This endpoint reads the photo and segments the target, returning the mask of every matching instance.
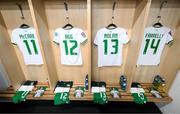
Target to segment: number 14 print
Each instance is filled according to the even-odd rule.
[[[160,39],[147,39],[144,41],[146,41],[144,49],[143,54],[146,54],[148,50],[148,48],[154,49],[153,54],[156,54],[158,47],[159,47]]]

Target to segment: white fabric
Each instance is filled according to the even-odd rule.
[[[56,87],[54,93],[69,92],[70,90],[70,88],[68,87]]]
[[[82,59],[81,51],[80,46],[80,44],[84,42],[84,41],[88,39],[87,38],[85,34],[82,30],[78,28],[74,28],[67,30],[66,30],[62,28],[58,28],[57,30],[56,28],[54,35],[54,39],[53,41],[59,44],[60,44],[61,59],[61,63],[65,65],[81,65],[83,64]]]
[[[92,87],[91,92],[94,93],[99,93],[100,92],[100,88],[98,87]]]
[[[106,88],[104,87],[100,87],[99,90],[101,92],[106,92]]]
[[[26,86],[28,85],[23,85],[17,90],[20,91],[32,91],[34,87],[35,86],[28,86],[30,85]]]
[[[43,61],[41,53],[39,46],[39,45],[36,33],[34,28],[32,27],[30,27],[25,29],[19,28],[17,28],[12,31],[11,42],[15,44],[17,44],[21,51],[23,55],[25,64],[28,65],[39,65],[43,64]]]
[[[145,93],[145,90],[142,88],[136,88],[132,87],[130,90],[131,93]]]
[[[158,65],[160,62],[160,58],[165,45],[166,44],[167,44],[171,41],[173,40],[171,33],[171,30],[168,28],[167,27],[155,28],[151,26],[152,27],[148,27],[145,29],[144,36],[141,46],[139,57],[137,63],[137,65]],[[154,44],[153,42],[154,40]]]
[[[93,93],[106,92],[106,88],[104,87],[92,87],[91,92]]]
[[[118,27],[116,28],[111,30],[106,28],[103,28],[98,31],[95,38],[94,43],[94,44],[98,46],[98,67],[107,66],[120,66],[122,63],[122,50],[123,44],[126,44],[129,40],[128,41],[128,36],[126,30],[122,28]]]

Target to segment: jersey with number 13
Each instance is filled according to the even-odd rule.
[[[107,66],[120,66],[122,63],[122,48],[124,43],[125,45],[128,41],[128,36],[126,30],[122,28],[118,27],[114,29],[110,29],[104,28],[100,29],[97,33],[94,42],[94,44],[98,46],[98,67]]]
[[[68,29],[68,30],[61,28],[59,28],[55,30],[54,37],[54,42],[58,43],[59,44],[60,44],[61,59],[61,63],[65,65],[82,65],[82,60],[81,53],[80,44],[87,40],[87,38],[85,34],[81,29],[77,28]]]
[[[163,49],[165,45],[166,44],[167,44],[174,39],[172,39],[171,30],[169,28],[165,27],[156,28],[152,26],[151,27],[147,27],[145,30],[144,35],[144,39],[143,39],[138,60],[137,63],[137,65],[158,65],[160,63],[160,59]]]
[[[35,30],[33,27],[28,27],[30,28],[24,28],[26,29],[21,28],[17,28],[12,31],[11,42],[14,44],[18,45],[18,46],[20,49],[23,55],[24,60],[26,65],[39,65],[43,64],[43,61],[41,53],[39,46],[38,41]]]

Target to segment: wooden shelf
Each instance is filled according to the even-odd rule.
[[[148,102],[158,102],[169,103],[172,101],[172,97],[171,99],[165,92],[160,93],[163,95],[163,98],[159,99],[153,97],[151,93],[149,93],[148,88],[153,84],[143,83],[142,86],[144,88],[146,93],[144,94],[147,96],[148,100]],[[47,86],[49,85],[42,84],[38,84],[33,90],[27,97],[27,100],[52,100],[54,99],[54,95],[53,91],[50,91],[50,88],[47,88],[47,92],[46,90],[44,94],[42,97],[38,98],[34,98],[33,96],[35,92],[37,87],[40,86]],[[108,85],[106,90],[108,91],[106,93],[108,97],[109,102],[110,101],[124,101],[131,102],[133,101],[133,97],[132,97],[131,93],[128,93],[121,90],[117,85],[113,87],[117,87],[118,87],[120,92],[121,97],[119,99],[115,99],[111,97],[110,92],[110,87],[111,87],[113,86]],[[70,100],[75,100],[88,101],[92,101],[93,99],[93,94],[88,92],[89,91],[85,91],[84,96],[85,97],[79,98],[75,98],[74,95],[75,87],[80,86],[76,84],[76,85],[73,86],[70,91]],[[14,94],[16,92],[11,88],[9,88],[5,91],[0,91],[0,98],[8,99],[10,100]]]
[[[60,64],[60,50],[59,46],[53,43],[54,33],[57,28],[62,27],[66,24],[66,14],[64,10],[64,1],[60,0],[0,0],[0,32],[1,30],[0,39],[0,60],[14,89],[16,91],[25,80],[35,80],[44,82],[48,80],[50,89],[46,92],[44,96],[37,99],[53,99],[53,90],[58,80],[71,80],[76,83],[85,83],[85,77],[88,73],[88,79],[89,83],[92,81],[104,81],[108,84],[107,88],[114,86],[118,86],[120,75],[125,75],[127,79],[127,92],[130,92],[131,83],[134,81],[146,83],[142,86],[148,85],[147,83],[151,83],[155,75],[160,74],[166,81],[166,85],[165,92],[168,92],[175,78],[176,74],[179,69],[179,62],[177,62],[179,55],[178,50],[180,50],[180,37],[179,16],[176,12],[180,10],[178,0],[173,0],[167,3],[165,8],[161,11],[161,17],[167,17],[161,19],[164,25],[168,27],[172,30],[173,40],[175,41],[172,46],[165,46],[163,53],[161,57],[161,63],[157,66],[136,66],[137,61],[140,51],[141,44],[143,39],[144,31],[145,27],[152,26],[157,20],[157,13],[161,4],[160,0],[120,0],[116,2],[116,5],[114,22],[118,26],[126,29],[130,42],[126,45],[124,45],[122,53],[123,63],[121,67],[103,67],[101,68],[97,67],[98,59],[98,50],[96,46],[94,46],[94,39],[98,30],[103,27],[111,23],[112,10],[113,0],[71,0],[67,1],[69,8],[69,13],[70,23],[74,26],[80,28],[85,32],[88,39],[85,45],[81,45],[81,51],[83,62],[83,66],[70,66]],[[12,30],[23,23],[25,23],[35,28],[38,42],[44,63],[42,66],[26,65],[24,63],[22,54],[20,50],[17,46],[11,44],[11,38]],[[166,93],[162,93],[165,97],[162,99],[156,99],[147,92],[146,94],[150,101],[161,102],[168,102],[173,101],[167,95]],[[107,91],[109,100],[122,101],[132,101],[131,93],[121,92],[122,97],[119,99],[112,99]],[[0,92],[2,97],[13,96],[14,92],[13,90]],[[16,5],[16,3],[21,4],[25,18],[22,22],[20,15],[20,11]],[[83,98],[79,100],[92,100],[92,95],[88,91]],[[28,97],[28,99],[36,99],[32,97],[33,91]],[[70,95],[70,99],[77,100],[73,95]],[[90,83],[89,88],[90,90]]]

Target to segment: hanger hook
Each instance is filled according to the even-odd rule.
[[[18,7],[21,13],[21,19],[25,19],[23,12],[23,10],[21,4],[17,3],[16,4]]]
[[[158,24],[160,22],[161,18],[161,17],[160,13],[165,3],[166,5],[167,1],[168,0],[163,0],[161,3],[159,10],[159,13],[157,17],[158,21]]]
[[[161,18],[160,14],[158,17],[157,15],[158,23],[159,23],[161,19]]]
[[[160,8],[160,12],[163,7],[164,5],[165,4],[167,3],[167,0],[165,0],[161,3]]]
[[[112,24],[114,20],[114,12],[116,4],[116,1],[114,1],[112,9]]]
[[[165,3],[166,5],[167,1],[168,0],[163,0],[160,5],[159,12],[158,16],[159,15],[160,17],[160,13],[162,9],[164,6]]]
[[[66,14],[66,18],[68,25],[69,23],[69,18],[68,9],[68,5],[65,1],[64,3]]]

